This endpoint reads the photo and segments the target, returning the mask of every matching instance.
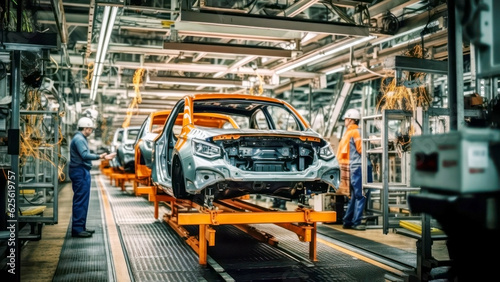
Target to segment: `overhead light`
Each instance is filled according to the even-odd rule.
[[[325,73],[325,75],[328,75],[336,73],[345,71],[346,68],[343,65],[342,67],[338,67],[330,70]]]
[[[102,72],[104,61],[106,56],[107,50],[112,33],[116,17],[118,10],[117,6],[109,7],[111,6],[104,6],[103,18],[99,38],[94,65],[94,69],[92,79],[90,95],[90,100],[93,101],[96,99],[98,87],[99,87],[99,79]]]
[[[319,50],[313,53],[303,57],[293,62],[288,65],[286,65],[280,69],[276,70],[276,74],[281,74],[288,71],[319,59],[339,52],[350,48],[354,46],[371,40],[377,37],[375,36],[369,36],[354,40],[348,43],[340,42],[339,44],[335,44],[334,48],[327,50]]]

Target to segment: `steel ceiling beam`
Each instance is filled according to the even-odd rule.
[[[289,42],[293,40],[299,39],[303,36],[301,32],[290,30],[267,30],[263,34],[262,29],[253,29],[244,27],[226,26],[217,26],[215,29],[213,25],[205,25],[197,23],[181,22],[177,22],[170,28],[177,31],[178,35],[187,36],[205,37],[223,39],[235,39],[259,41],[278,42]]]
[[[161,46],[145,45],[134,45],[123,43],[109,43],[107,53],[133,54],[153,55],[162,56],[178,56],[181,50],[171,50],[165,49]],[[211,54],[209,55],[204,56],[208,58],[226,59],[235,60],[239,57],[236,55],[220,53],[216,55]],[[86,43],[87,42],[79,41],[75,45],[75,50],[83,50]],[[91,51],[94,52],[97,50],[97,44],[91,44]]]
[[[240,67],[233,71],[226,65],[213,65],[215,64],[208,65],[181,63],[178,64],[174,63],[145,63],[125,61],[114,61],[112,66],[133,69],[143,68],[147,69],[162,70],[179,71],[201,73],[214,73],[225,72],[237,74],[242,74],[255,75],[256,73],[263,76],[271,76],[275,74],[275,71],[268,69],[260,68],[256,69],[249,67]],[[291,77],[312,78],[317,77],[322,73],[304,72],[296,72],[283,73],[279,76],[284,77],[290,76]]]
[[[248,85],[245,85],[246,82],[242,80],[231,80],[227,79],[207,78],[195,78],[172,76],[150,76],[146,78],[146,83],[150,84],[154,84],[181,85],[187,85],[205,87],[230,88],[248,88],[251,86],[248,82]],[[265,84],[267,85],[262,86],[266,89],[272,89],[276,86]]]
[[[233,70],[235,70],[251,62],[258,58],[255,56],[247,56],[237,61],[236,61],[229,65],[227,71],[224,72],[220,72],[213,75],[213,78],[218,78],[223,76]]]
[[[330,112],[329,118],[327,119],[331,125],[325,133],[325,136],[331,136],[333,135],[333,131],[336,127],[337,126],[337,122],[341,113],[342,108],[343,109],[347,99],[347,96],[351,93],[354,88],[354,83],[344,82],[342,86],[342,88],[339,94],[336,98],[335,105],[334,109]]]
[[[63,5],[62,0],[51,0],[51,2],[53,9],[54,16],[56,23],[57,28],[59,32],[61,39],[61,43],[66,44],[67,44],[68,40],[68,31],[66,23],[66,19]]]
[[[180,77],[164,76],[166,77],[160,76],[147,76],[146,83],[170,84],[174,85],[175,84],[183,85],[202,86],[225,87],[243,87],[243,80],[229,80],[225,79],[205,78],[196,78]]]
[[[231,26],[240,27],[261,29],[261,31],[276,30],[290,30],[292,27],[295,31],[306,32],[321,33],[341,35],[352,36],[369,36],[369,31],[368,27],[342,23],[332,22],[323,22],[299,20],[286,18],[266,18],[247,15],[234,15],[215,13],[200,12],[182,11],[180,17],[180,22],[187,22],[213,25],[220,26]]]
[[[167,50],[172,50],[194,52],[203,52],[214,53],[229,54],[248,55],[252,55],[266,57],[291,58],[296,51],[292,50],[287,50],[274,48],[258,47],[242,46],[230,45],[212,44],[190,43],[168,42],[164,42],[163,48]]]
[[[386,68],[396,70],[403,70],[408,71],[430,73],[437,74],[448,75],[448,61],[442,61],[403,56],[395,56],[391,57],[385,59],[384,66]]]
[[[420,0],[393,0],[389,1],[382,1],[376,4],[369,7],[369,12],[372,17],[378,17],[384,15],[389,11],[389,12],[393,12],[401,10],[404,8],[420,2],[422,1]]]
[[[96,5],[95,0],[90,0],[89,9],[88,25],[87,40],[87,46],[85,56],[85,61],[90,57],[91,51],[92,38],[94,27],[94,16],[96,9]]]
[[[159,100],[163,100],[178,99],[186,95],[195,94],[200,92],[198,91],[193,91],[177,89],[173,90],[169,89],[144,89],[140,91],[143,98],[163,98]],[[106,87],[106,90],[102,90],[102,94],[106,96],[117,96],[117,94],[126,94],[127,98],[132,98],[136,96],[134,90],[131,85],[130,88],[115,88],[111,89]],[[82,93],[89,93],[88,89],[82,89]]]
[[[319,0],[299,0],[293,4],[285,10],[277,14],[277,16],[294,17],[307,9],[312,6],[316,4]]]
[[[57,12],[55,7],[53,12],[47,11],[37,11],[37,23],[42,24],[46,24],[55,25],[59,28],[57,25],[62,22],[62,14],[66,15],[64,17],[66,32],[67,32],[69,26],[73,26],[88,27],[89,22],[88,21],[89,18],[88,15],[82,14],[70,13],[66,13],[62,11]],[[58,13],[63,13],[59,15]],[[56,1],[52,0],[50,1]]]
[[[4,31],[0,31],[0,35],[2,39],[3,50],[11,51],[15,50],[26,51],[39,51],[42,49],[54,49],[59,47],[58,44],[57,33],[38,33],[20,32]]]

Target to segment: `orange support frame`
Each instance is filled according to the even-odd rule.
[[[153,193],[153,186],[139,186],[140,182],[136,181],[138,180],[136,179],[133,184],[134,190],[134,194],[137,196],[144,195],[148,195],[150,199],[151,197],[151,193]]]
[[[296,233],[300,241],[309,242],[309,259],[312,261],[317,261],[317,222],[336,222],[336,213],[333,211],[315,211],[310,209],[300,208],[294,211],[279,211],[263,207],[246,202],[240,199],[233,199],[213,202],[217,209],[209,209],[187,200],[179,200],[167,195],[158,195],[155,187],[152,196],[155,203],[155,218],[158,218],[158,203],[161,201],[167,202],[171,209],[171,213],[163,215],[163,218],[194,250],[199,255],[199,262],[202,266],[207,264],[207,246],[215,246],[215,230],[210,227],[216,225],[231,224],[259,240],[268,244],[276,245],[279,241],[271,235],[253,228],[249,224],[273,223]],[[194,236],[189,235],[188,231],[182,227],[184,225],[199,225],[199,230],[198,239]]]
[[[130,181],[136,182],[135,181],[135,174],[127,173],[112,173],[110,177],[110,181],[111,185],[114,179],[115,183],[115,186],[120,187],[122,191],[125,191],[125,182]]]

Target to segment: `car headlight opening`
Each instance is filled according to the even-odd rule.
[[[194,140],[192,141],[193,151],[194,153],[199,156],[210,159],[220,158],[221,156],[221,148],[213,144],[204,141],[198,140]]]
[[[329,144],[325,146],[321,148],[320,148],[319,152],[319,156],[323,159],[328,160],[332,159],[335,156],[333,151],[330,145],[331,144]]]

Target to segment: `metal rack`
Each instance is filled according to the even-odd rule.
[[[368,210],[382,218],[382,226],[384,234],[388,233],[390,228],[394,228],[399,227],[399,220],[420,220],[420,216],[412,216],[409,211],[407,200],[408,194],[420,191],[420,188],[410,187],[409,159],[410,157],[404,148],[404,144],[396,142],[396,135],[399,133],[407,133],[408,127],[411,123],[412,113],[400,110],[385,110],[380,114],[363,117],[361,129],[362,141],[362,152],[363,156],[369,156],[373,166],[373,182],[367,183],[367,158],[362,158],[363,172],[363,180],[362,185],[364,189],[371,189],[370,197],[367,206]]]
[[[19,198],[19,209],[20,213],[19,218],[20,223],[30,224],[32,228],[31,237],[25,239],[40,239],[42,226],[46,223],[51,224],[57,223],[58,219],[58,182],[59,148],[58,144],[59,136],[59,117],[58,112],[52,111],[20,111],[20,116],[24,117],[32,115],[43,115],[43,130],[46,131],[40,135],[44,138],[44,145],[31,148],[31,153],[27,156],[23,165],[19,170],[19,191],[21,192]],[[24,124],[21,124],[22,131]]]

